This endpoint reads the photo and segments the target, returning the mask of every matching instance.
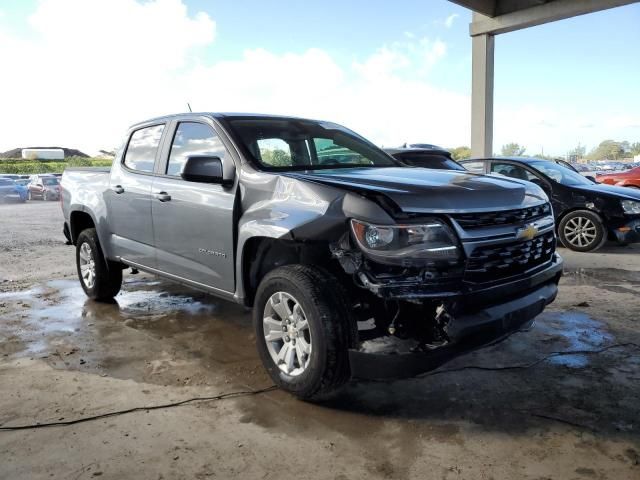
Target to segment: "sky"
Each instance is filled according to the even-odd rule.
[[[307,2],[291,0],[0,0],[0,151],[26,146],[62,146],[90,153],[117,148],[128,125],[155,116],[185,111],[189,102],[195,111],[234,111],[285,114],[330,120],[346,125],[381,146],[395,146],[405,142],[437,144],[450,147],[470,144],[471,41],[468,32],[470,12],[446,0],[370,0]],[[494,150],[509,142],[521,143],[530,154],[563,155],[580,143],[590,149],[606,138],[640,142],[640,3],[498,36],[496,40]]]

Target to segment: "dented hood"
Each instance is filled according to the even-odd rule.
[[[404,212],[429,213],[448,213],[478,211],[487,211],[519,208],[537,204],[548,200],[541,188],[529,182],[504,177],[483,175],[459,171],[404,167],[366,168],[346,168],[289,172],[284,175],[305,181],[320,183],[364,194],[378,193],[387,197],[400,207]]]

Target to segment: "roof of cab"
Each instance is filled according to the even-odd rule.
[[[161,116],[156,117],[134,123],[130,128],[134,128],[143,125],[151,123],[166,121],[174,119],[187,118],[191,118],[201,116],[216,118],[260,118],[290,120],[298,120],[319,121],[314,119],[283,115],[252,113],[230,112],[181,112],[183,113],[178,113]]]

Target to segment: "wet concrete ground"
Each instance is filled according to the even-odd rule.
[[[607,247],[604,256],[613,259],[593,269],[589,265],[603,261],[594,254],[573,254],[564,250],[568,267],[558,299],[538,320],[532,330],[514,335],[503,343],[460,358],[421,378],[392,382],[354,382],[337,397],[322,404],[305,404],[278,390],[256,396],[129,414],[66,427],[0,432],[0,478],[277,478],[558,478],[640,478],[640,338],[637,315],[640,310],[640,249]],[[73,275],[73,249],[56,245],[44,253],[32,246],[16,220],[11,243],[0,236],[0,283],[0,307],[0,423],[5,426],[71,419],[117,410],[241,390],[266,388],[270,385],[256,354],[249,312],[238,306],[147,275],[129,275],[115,304],[99,304],[87,300]],[[26,208],[46,210],[40,230],[58,236],[59,223],[52,205],[34,202]],[[41,275],[30,266],[34,263],[41,264]],[[62,274],[51,278],[56,267]]]

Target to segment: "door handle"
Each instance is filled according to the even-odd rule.
[[[171,195],[167,194],[168,193],[163,191],[156,194],[155,193],[155,198],[159,200],[161,202],[166,202],[171,200]]]
[[[120,194],[124,193],[125,190],[124,189],[121,185],[116,185],[112,187],[112,189],[116,194]]]

